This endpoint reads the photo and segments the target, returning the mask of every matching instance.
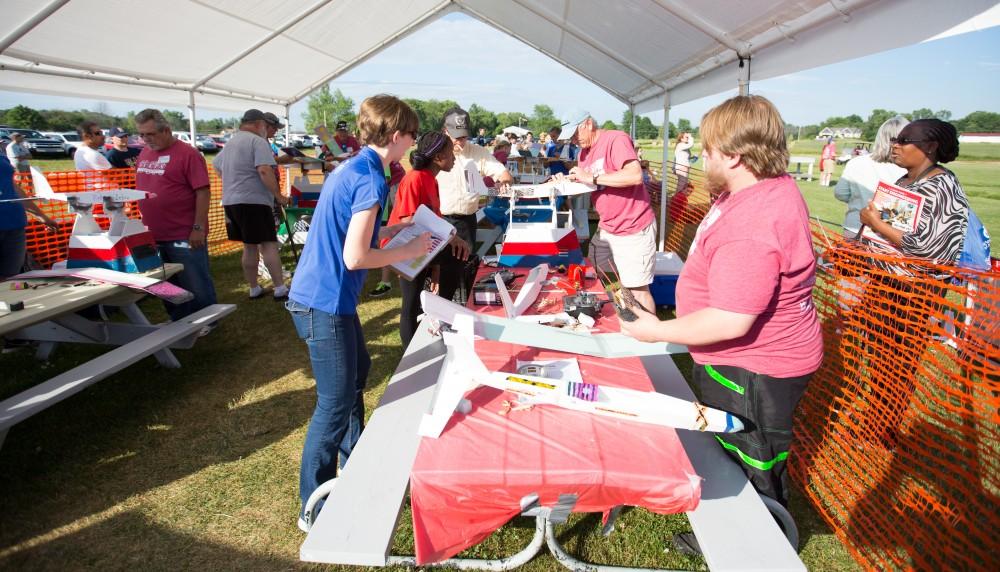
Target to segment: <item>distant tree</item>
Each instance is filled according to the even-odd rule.
[[[934,117],[943,121],[950,121],[953,113],[948,110],[940,110],[934,113]]]
[[[307,131],[312,131],[316,126],[325,125],[332,128],[337,121],[346,121],[352,125],[356,119],[354,111],[354,102],[351,98],[347,97],[338,89],[332,92],[328,83],[309,96],[307,104],[307,112],[302,115]]]
[[[689,120],[684,118],[679,118],[677,124],[677,130],[681,132],[691,132],[692,128],[691,124]]]
[[[179,132],[184,132],[189,131],[189,125],[188,118],[181,112],[173,110],[162,110],[164,117],[170,125],[172,131]]]
[[[814,139],[819,133],[821,129],[819,125],[806,125],[801,127],[801,139]]]
[[[8,110],[4,116],[4,123],[13,127],[33,129],[40,130],[47,129],[48,125],[43,115],[38,111],[32,108],[22,105],[18,105],[13,108]]]
[[[506,128],[512,126],[520,126],[526,129],[529,129],[530,119],[528,116],[520,112],[502,112],[497,114],[498,124],[498,129],[501,131]]]
[[[963,118],[954,122],[957,129],[961,132],[1000,132],[1000,113],[981,111],[975,111]]]
[[[50,130],[59,132],[74,131],[78,125],[84,121],[84,114],[78,111],[54,110],[41,110],[40,112],[45,118]]]
[[[880,126],[887,120],[899,114],[895,111],[880,109],[876,109],[872,111],[864,125],[862,137],[868,141],[873,141]]]
[[[414,108],[421,120],[420,132],[439,131],[443,128],[443,121],[445,112],[454,107],[460,107],[456,101],[452,100],[440,100],[433,99],[429,100],[407,100],[416,102],[420,108]]]
[[[484,129],[488,135],[493,135],[497,134],[498,121],[495,113],[482,107],[477,104],[473,103],[468,110],[471,122],[471,131],[472,135],[477,135],[480,128]]]
[[[554,114],[552,108],[547,105],[539,104],[534,106],[532,115],[529,121],[529,128],[537,138],[543,133],[547,133],[552,127],[560,125],[560,120]]]
[[[618,127],[612,120],[608,120],[601,124],[601,129],[610,130],[614,130],[618,129]]]

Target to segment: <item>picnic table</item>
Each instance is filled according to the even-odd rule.
[[[416,431],[423,414],[429,410],[445,350],[441,339],[422,326],[411,342],[356,447],[301,548],[300,557],[304,561],[384,567],[389,564],[418,565],[416,556],[389,555],[400,512],[416,469],[421,469],[417,456],[424,446]],[[673,432],[695,473],[701,477],[701,500],[687,514],[711,570],[806,570],[801,561],[738,466],[723,453],[711,435],[683,430]],[[543,545],[548,545],[560,563],[569,566],[587,566],[567,555],[557,543],[552,524],[565,517],[565,505],[574,506],[577,500],[560,494],[554,503],[551,495],[539,495],[538,502],[526,504],[524,514],[536,517],[536,534],[526,549],[508,558],[489,561],[450,559],[444,564],[470,568],[510,569],[531,559]],[[669,355],[637,359],[654,390],[685,399],[695,398]],[[600,479],[591,486],[601,489]]]
[[[79,343],[108,345],[110,351],[0,402],[0,447],[10,427],[57,403],[149,355],[154,355],[161,366],[178,369],[181,364],[171,350],[192,348],[204,326],[217,321],[235,310],[233,304],[214,304],[178,321],[159,325],[151,324],[136,303],[146,294],[118,285],[69,278],[65,279],[48,279],[41,283],[34,281],[36,287],[13,289],[14,280],[0,282],[0,300],[9,304],[23,303],[25,309],[0,315],[0,335],[8,339],[39,342],[36,352],[37,359],[47,360],[61,343]],[[76,312],[98,304],[120,308],[129,323],[94,320],[81,316]],[[184,268],[179,264],[166,264],[160,268],[144,273],[146,277],[166,279]]]

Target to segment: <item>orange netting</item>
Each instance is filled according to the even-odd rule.
[[[60,223],[60,230],[56,233],[49,232],[41,223],[30,217],[26,230],[28,250],[38,265],[47,268],[56,262],[66,258],[67,247],[74,220],[74,216],[63,202],[49,201],[37,201],[38,206],[47,214]],[[101,171],[51,171],[43,173],[55,192],[73,192],[135,187],[135,169],[112,169]],[[209,168],[211,199],[209,218],[208,246],[210,254],[215,255],[238,251],[242,244],[227,240],[224,213],[221,205],[222,189],[221,181],[213,169]],[[30,194],[34,192],[30,173],[15,173],[15,180]],[[137,202],[129,202],[127,212],[131,218],[140,218],[140,211]],[[99,216],[95,219],[106,230],[109,219]],[[104,212],[100,205],[95,205],[93,213],[100,215]],[[281,169],[281,175],[283,179],[285,171]]]
[[[1000,337],[1000,274],[967,270],[881,254],[843,238],[838,228],[833,231],[814,221],[812,238],[821,262],[813,295],[824,330],[825,357],[796,412],[796,437],[789,461],[791,476],[855,558],[864,568],[934,570],[1000,570]],[[685,257],[710,200],[703,184],[704,175],[692,169],[688,177],[695,187],[685,201],[676,199],[677,176],[668,171],[667,247]]]

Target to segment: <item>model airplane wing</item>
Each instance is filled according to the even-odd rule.
[[[548,276],[548,264],[542,263],[532,269],[527,276],[515,300],[512,302],[505,283],[498,272],[494,277],[500,298],[504,308],[507,318],[514,319],[521,315],[536,299],[541,290],[542,283]]]
[[[734,432],[743,430],[743,423],[732,414],[689,401],[654,392],[648,392],[528,375],[489,371],[475,352],[473,334],[475,327],[475,317],[468,314],[456,314],[451,325],[453,330],[441,332],[448,352],[438,379],[430,410],[424,416],[418,429],[418,434],[432,438],[439,437],[455,411],[466,413],[470,410],[464,394],[477,386],[484,385],[515,393],[521,403],[541,406],[550,405],[618,419],[691,430],[715,432]]]
[[[545,183],[537,184],[511,185],[511,191],[517,196],[523,198],[545,198],[559,196],[572,196],[594,192],[597,187],[587,184],[563,179],[561,180],[553,180]]]
[[[467,315],[473,316],[474,334],[487,339],[577,354],[609,358],[688,353],[687,346],[662,342],[651,343],[641,342],[619,333],[594,334],[568,331],[539,324],[480,314],[424,290],[421,294],[421,303],[425,314],[436,322],[454,327],[456,316]]]

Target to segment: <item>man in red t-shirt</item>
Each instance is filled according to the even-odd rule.
[[[715,436],[727,453],[739,463],[757,491],[786,505],[788,497],[785,463],[792,437],[792,414],[812,375],[820,366],[824,355],[821,332],[811,293],[815,282],[815,262],[806,204],[794,181],[786,173],[788,157],[783,120],[771,102],[759,96],[737,96],[708,111],[700,127],[709,190],[719,196],[700,225],[677,285],[677,319],[661,322],[653,315],[637,310],[638,320],[622,323],[622,331],[642,341],[666,341],[687,345],[694,361],[692,382],[702,403],[741,416],[747,431]]]
[[[575,111],[564,116],[563,131],[557,139],[567,139],[581,147],[578,165],[569,170],[568,179],[594,185],[598,189],[592,193],[594,207],[600,217],[597,233],[591,238],[588,256],[593,265],[604,270],[614,268],[622,286],[628,289],[639,304],[651,312],[656,308],[648,286],[652,283],[656,246],[655,221],[648,194],[643,183],[642,170],[631,138],[622,131],[599,129],[596,122],[587,112]]]
[[[156,194],[139,202],[143,221],[153,234],[163,261],[183,264],[185,269],[169,280],[194,294],[194,300],[181,304],[164,303],[172,320],[177,320],[217,302],[209,265],[207,248],[208,214],[210,199],[210,182],[205,159],[197,149],[175,138],[168,123],[160,111],[153,109],[145,109],[135,116],[137,131],[146,144],[136,160],[136,188]]]

